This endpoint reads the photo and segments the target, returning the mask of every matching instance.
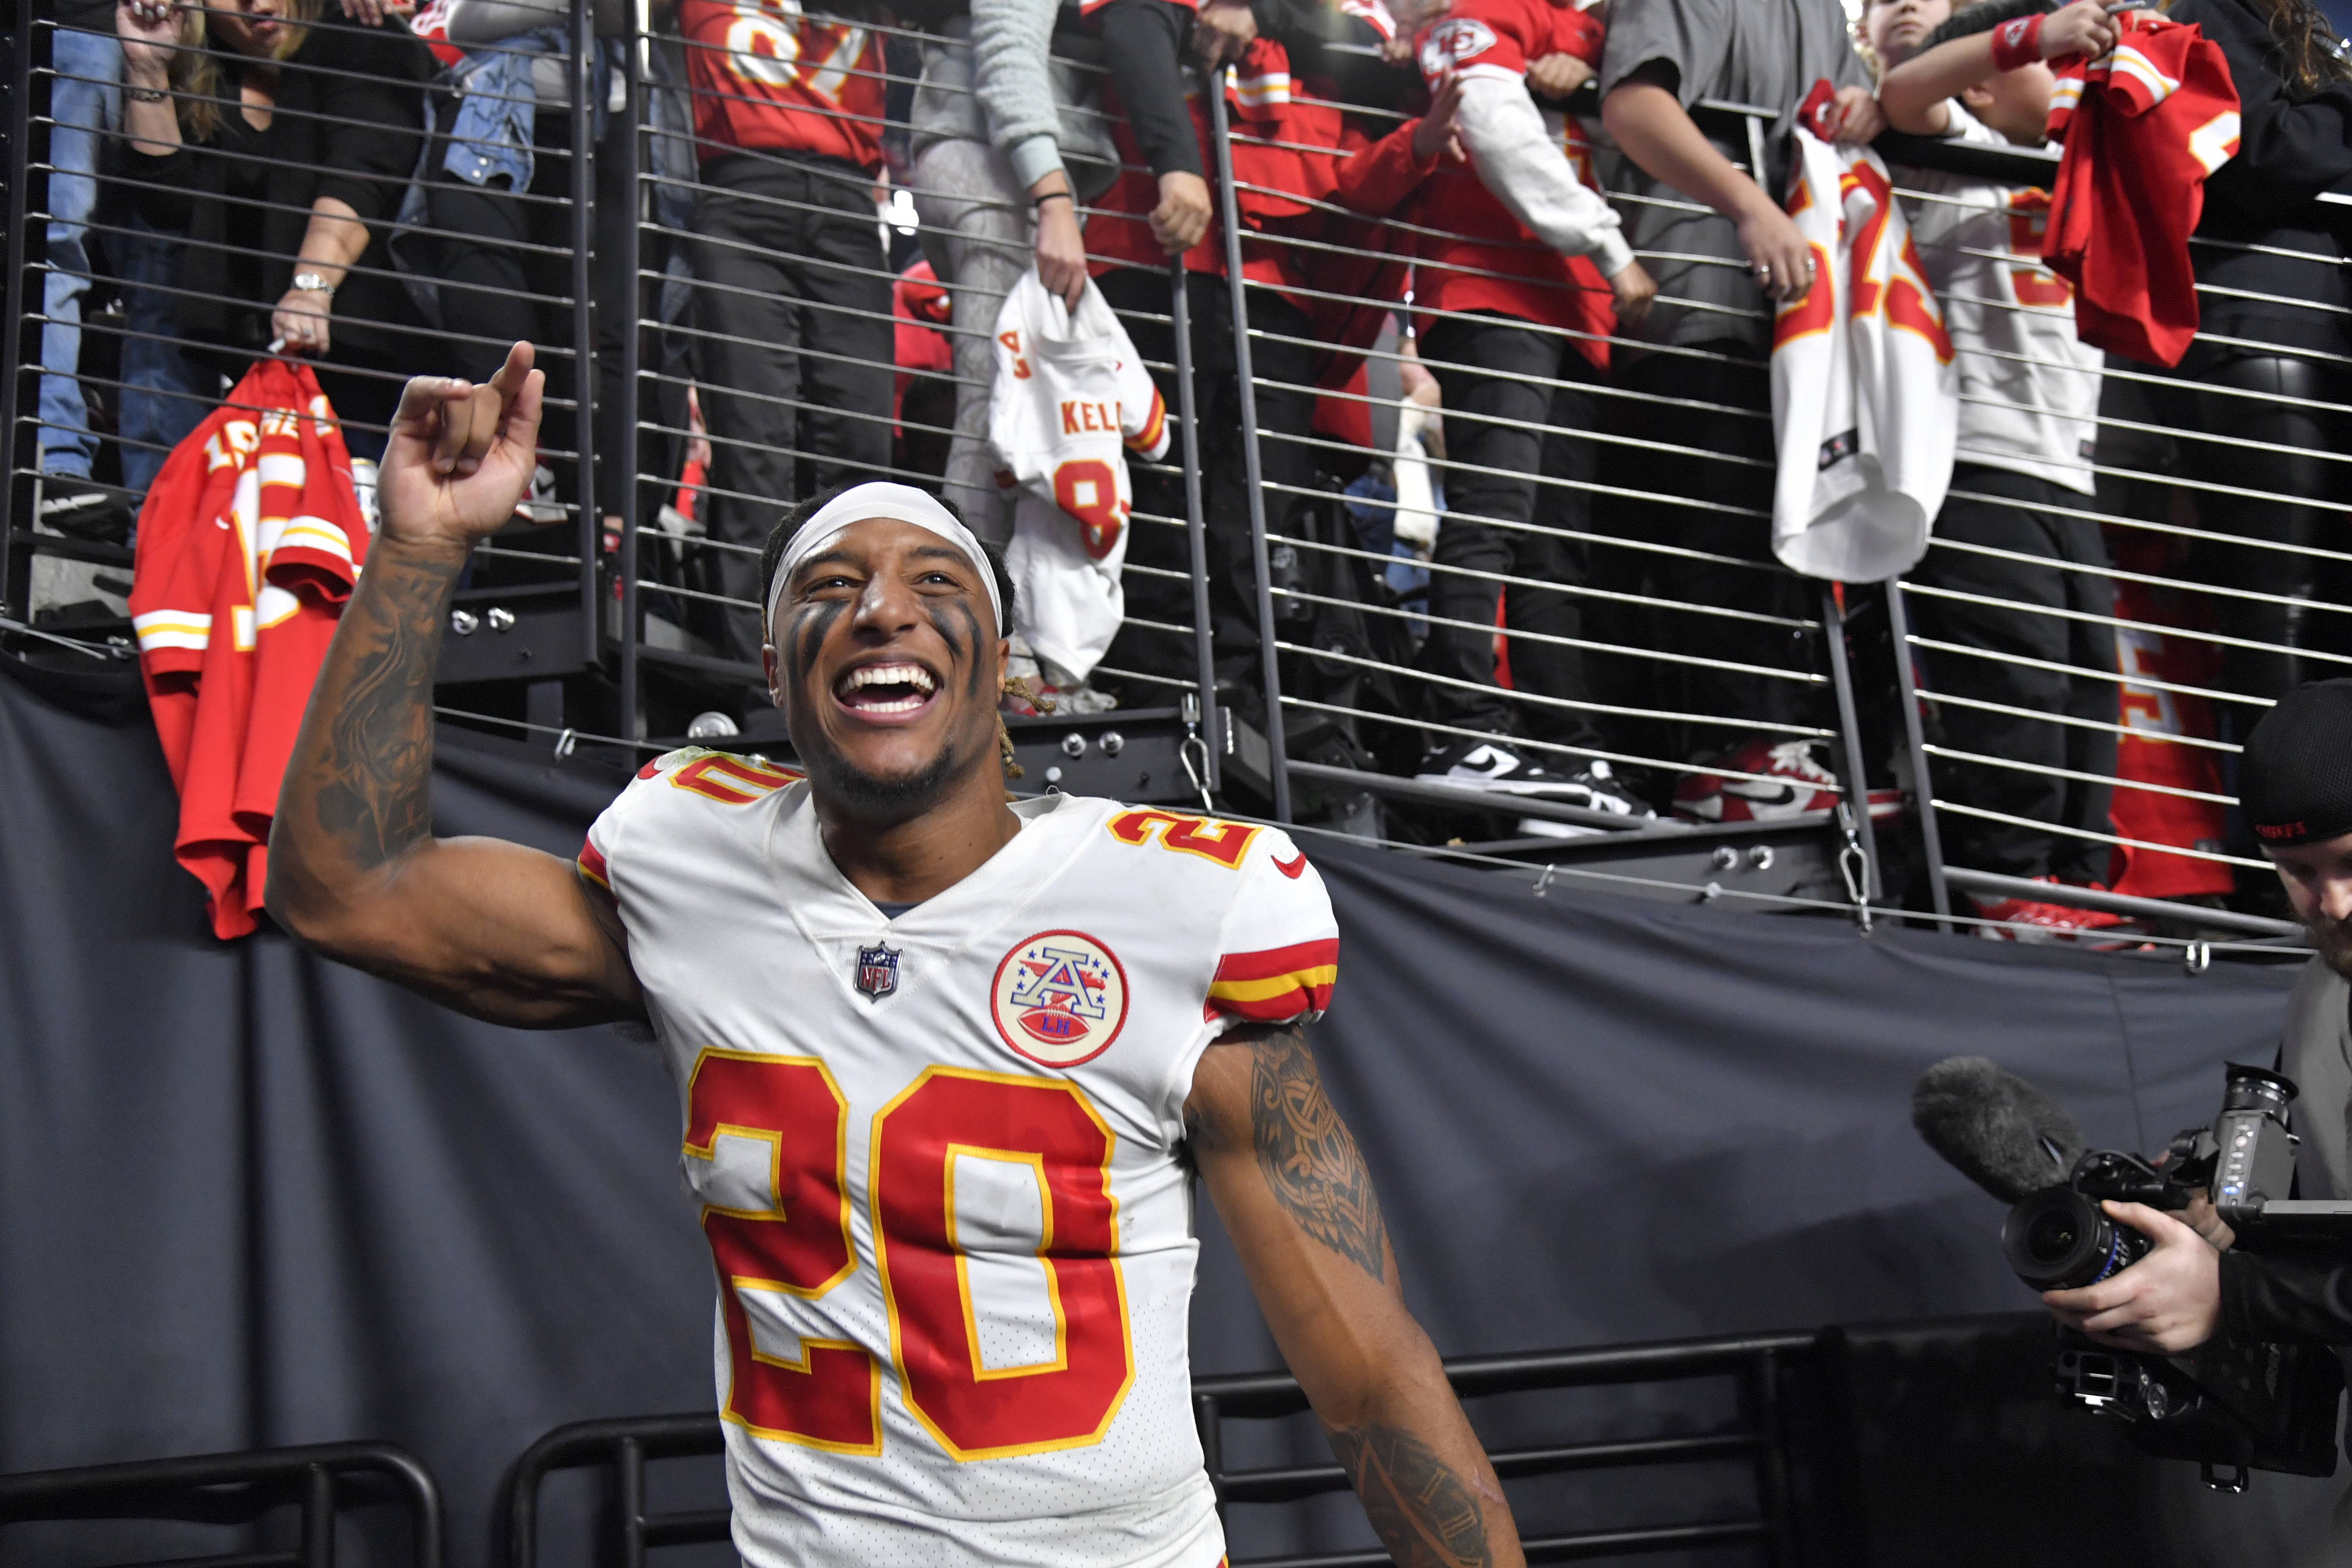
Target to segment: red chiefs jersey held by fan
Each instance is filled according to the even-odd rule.
[[[1533,235],[1466,164],[1441,162],[1399,215],[1426,231],[1417,237],[1416,303],[1444,311],[1488,311],[1589,335],[1575,339],[1577,349],[1596,367],[1605,369],[1615,320],[1610,287],[1590,258],[1563,256]],[[1500,74],[1523,81],[1530,63],[1552,54],[1568,54],[1599,68],[1606,33],[1598,17],[1563,0],[1454,0],[1449,9],[1417,33],[1414,51],[1426,85],[1434,92],[1441,72]],[[1545,108],[1545,116],[1581,182],[1596,190],[1589,149],[1577,121]]]
[[[874,174],[879,170],[886,105],[882,59],[877,41],[869,29],[848,21],[805,14],[791,0],[747,0],[738,5],[712,0],[681,0],[677,16],[686,45],[698,157],[708,160],[737,148],[799,152],[837,158]]]
[[[2195,25],[2179,25],[2142,9],[2118,16],[2119,41],[2108,56],[2085,66],[2077,56],[2062,70],[2052,100],[2051,135],[2063,137],[2064,152],[2053,191],[2045,261],[2076,290],[2075,319],[2080,341],[2145,363],[2177,365],[2197,330],[2200,317],[2188,242],[2202,214],[2205,178],[2238,151],[2241,104],[2222,53]]]
[[[1222,77],[1224,83],[1232,162],[1243,228],[1244,274],[1251,281],[1291,289],[1303,286],[1307,258],[1274,237],[1320,224],[1317,203],[1329,198],[1341,156],[1341,118],[1337,107],[1314,96],[1290,74],[1287,50],[1278,41],[1260,37]],[[1122,165],[1120,174],[1098,199],[1085,236],[1097,277],[1118,265],[1165,268],[1168,255],[1151,237],[1147,218],[1159,204],[1159,184],[1131,135],[1115,88],[1105,81],[1104,105]],[[1186,270],[1223,276],[1226,267],[1221,215],[1184,258]],[[1196,74],[1187,69],[1187,101],[1206,172],[1218,168],[1208,111]]]
[[[2198,592],[2119,578],[2115,582],[2117,651],[2122,676],[2116,784],[2109,810],[2117,837],[2139,842],[2113,847],[2107,881],[2116,892],[2161,900],[2228,893],[2233,889],[2233,869],[2224,862],[2200,857],[2222,853],[2225,827],[2218,752],[2194,742],[2216,738],[2211,700],[2185,688],[2212,689],[2219,685],[2222,663],[2220,647],[2204,637],[2167,635],[2164,626],[2210,633],[2216,625],[2208,599]],[[2127,572],[2161,574],[2169,542],[2119,529],[2105,530],[2118,566]],[[2173,854],[2151,846],[2170,846],[2197,854]]]
[[[310,367],[267,361],[251,369],[222,406],[172,451],[140,511],[131,610],[157,731],[182,801],[174,855],[206,887],[212,928],[224,940],[251,932],[263,900],[268,832],[288,760],[324,653],[363,560],[368,538],[341,431]]]

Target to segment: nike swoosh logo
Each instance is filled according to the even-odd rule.
[[[1769,785],[1752,781],[1734,781],[1724,784],[1723,793],[1748,799],[1762,804],[1790,804],[1798,797],[1795,786],[1788,784]]]
[[[1273,864],[1286,878],[1296,879],[1300,877],[1307,864],[1307,858],[1303,851],[1297,854],[1294,861],[1286,861],[1278,858],[1274,858]]]

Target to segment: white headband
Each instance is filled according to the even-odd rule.
[[[798,565],[811,554],[825,547],[856,522],[877,518],[897,520],[929,531],[955,546],[970,560],[984,587],[995,616],[996,636],[1009,635],[995,574],[977,537],[934,498],[917,487],[876,480],[853,486],[828,502],[795,533],[780,560],[769,590],[767,611],[771,639],[774,637],[778,606]]]

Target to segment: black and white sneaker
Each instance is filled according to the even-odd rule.
[[[1646,816],[1654,815],[1623,793],[1608,763],[1601,759],[1579,760],[1570,769],[1556,772],[1539,765],[1499,738],[1465,742],[1425,756],[1414,782],[1517,795],[1626,816]]]
[[[125,495],[116,489],[79,478],[43,476],[37,522],[58,532],[87,541],[121,542],[129,538],[134,516]]]

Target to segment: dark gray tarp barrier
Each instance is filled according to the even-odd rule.
[[[709,1407],[710,1286],[706,1257],[676,1180],[676,1098],[650,1049],[604,1029],[530,1036],[467,1022],[266,934],[225,946],[205,933],[198,889],[171,860],[174,795],[139,703],[0,679],[0,1467],[11,1470],[359,1436],[400,1442],[427,1461],[446,1489],[453,1563],[483,1563],[504,1467],[548,1426],[595,1416]],[[1318,1054],[1379,1180],[1411,1303],[1447,1354],[2016,1310],[2032,1304],[1998,1259],[1998,1209],[1935,1162],[1907,1128],[1907,1086],[1930,1060],[1960,1051],[1993,1055],[2066,1100],[2096,1141],[2145,1148],[2213,1112],[2223,1058],[2268,1059],[2290,971],[2223,966],[2191,980],[2174,965],[1802,919],[1671,908],[1352,848],[1307,838],[1343,926],[1341,983]],[[446,733],[435,799],[441,831],[496,833],[567,854],[625,771],[529,746]],[[1742,1470],[1560,1486],[1524,1500],[1546,1529],[1738,1510]],[[1277,1361],[1207,1209],[1194,1364],[1206,1373],[1274,1366]],[[1482,1411],[1498,1435],[1575,1419],[1580,1436],[1706,1426],[1712,1393],[1699,1387]],[[2203,1546],[2208,1510],[2176,1503],[2163,1531],[2126,1529],[2135,1500],[2093,1492],[2118,1562],[2239,1561]],[[1289,1519],[1241,1520],[1244,1549],[1364,1538],[1350,1500],[1334,1498]],[[0,1540],[8,1561],[84,1563],[130,1539],[120,1531],[38,1527]],[[2260,1544],[2300,1492],[2263,1479],[2268,1494],[2215,1517]],[[546,1562],[579,1562],[585,1548],[552,1496]],[[137,1534],[149,1555],[222,1548],[215,1533]],[[1296,1434],[1268,1434],[1267,1451],[1308,1451]],[[677,1504],[709,1484],[708,1473],[676,1479]]]

